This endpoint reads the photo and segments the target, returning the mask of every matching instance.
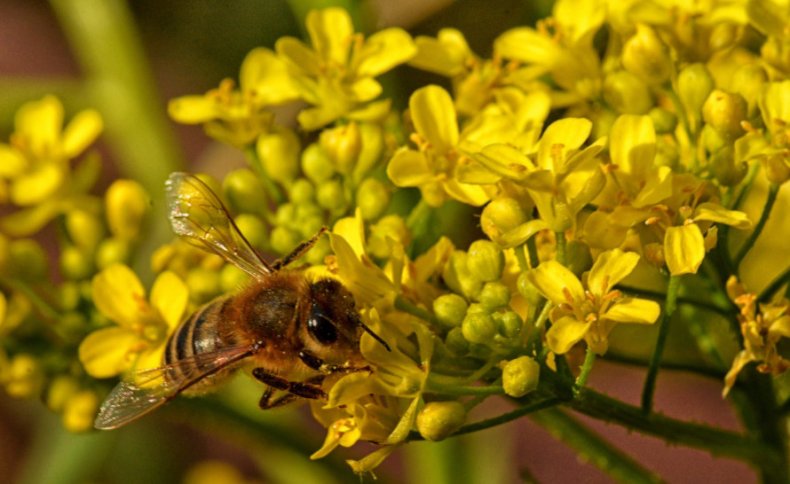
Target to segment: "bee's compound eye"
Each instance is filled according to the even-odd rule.
[[[313,337],[319,342],[323,344],[331,344],[337,340],[337,330],[333,322],[324,315],[319,309],[313,308],[307,323],[308,330]]]

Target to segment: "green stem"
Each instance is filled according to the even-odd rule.
[[[510,412],[488,419],[463,426],[452,435],[456,436],[476,432],[507,423],[529,414],[555,406],[559,404],[562,400],[555,398],[536,397],[529,399],[529,403],[525,404]],[[414,440],[410,436],[410,440]]]
[[[625,454],[578,421],[557,408],[551,408],[530,415],[530,419],[545,429],[556,438],[575,450],[578,456],[586,462],[589,462],[618,482],[631,483],[649,483],[660,482],[660,478],[651,472],[629,456]]]
[[[755,463],[762,468],[778,472],[783,466],[783,458],[776,449],[756,439],[745,437],[734,432],[722,430],[704,425],[686,422],[667,417],[657,413],[645,414],[642,408],[626,404],[613,398],[586,388],[580,389],[574,399],[571,382],[550,371],[541,372],[541,383],[545,389],[551,390],[571,408],[596,419],[621,425],[627,428],[660,438],[668,442],[704,450],[716,455],[730,457]]]
[[[550,301],[546,300],[541,311],[537,317],[532,331],[526,344],[527,350],[531,350],[538,351],[538,346],[542,340],[543,329],[548,318],[553,305]]]
[[[436,375],[430,374],[426,383],[424,391],[428,393],[457,396],[479,396],[502,395],[504,391],[501,385],[480,386],[466,385],[460,385],[449,382],[445,382],[441,379],[436,377]]]
[[[560,231],[555,232],[556,248],[556,260],[564,265],[566,262],[566,241],[565,237],[564,232]]]
[[[768,302],[774,294],[777,291],[786,284],[790,283],[790,266],[780,274],[762,291],[758,297],[758,301],[762,303]]]
[[[777,198],[780,186],[776,184],[771,184],[768,193],[761,215],[754,229],[747,240],[741,247],[736,256],[733,263],[736,271],[745,257],[754,245],[756,241],[759,237],[767,222]]]
[[[580,373],[576,379],[574,388],[576,392],[581,388],[585,387],[590,373],[594,364],[596,357],[595,353],[589,345],[586,350],[586,354]]]
[[[400,295],[395,298],[394,305],[395,309],[408,313],[430,324],[435,327],[441,327],[441,324],[432,313],[425,309],[414,305]]]
[[[732,306],[723,307],[713,302],[700,301],[690,297],[678,296],[676,299],[678,305],[687,305],[711,311],[729,318],[732,314]],[[646,297],[655,300],[666,300],[666,293],[645,289],[621,285],[617,285],[616,288],[626,293]]]
[[[676,307],[676,299],[680,285],[680,276],[671,276],[668,283],[666,301],[659,324],[659,330],[655,348],[650,361],[642,394],[642,408],[644,413],[649,414],[652,410],[653,398],[658,371],[660,366],[664,348],[669,330],[669,323],[672,315]]]

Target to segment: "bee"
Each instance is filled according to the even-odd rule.
[[[243,236],[218,196],[200,179],[190,174],[178,172],[171,174],[165,184],[170,222],[175,233],[194,245],[218,254],[251,276],[252,282],[235,294],[221,296],[201,307],[177,327],[167,342],[161,368],[140,372],[133,381],[123,381],[114,388],[100,408],[95,424],[97,429],[114,429],[141,417],[181,394],[198,394],[208,391],[241,367],[252,366],[252,376],[268,386],[258,403],[265,410],[299,399],[326,399],[322,384],[328,375],[359,371],[370,371],[359,351],[359,340],[363,332],[368,332],[389,351],[389,346],[360,320],[352,294],[338,281],[329,277],[310,281],[301,270],[285,268],[306,253],[325,232],[325,227],[286,256],[271,263],[265,261]],[[272,400],[274,390],[286,392]]]

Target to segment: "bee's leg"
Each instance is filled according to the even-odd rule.
[[[264,393],[259,401],[259,407],[265,410],[285,405],[292,402],[296,399],[301,397],[304,398],[310,398],[292,393],[287,393],[273,400],[271,398],[274,392],[275,388],[274,386],[268,386],[267,390]],[[319,385],[322,381],[324,377],[321,374],[320,376],[314,377],[300,384],[305,385]]]
[[[314,246],[317,241],[328,229],[328,228],[324,226],[311,238],[299,244],[293,251],[282,258],[276,260],[271,263],[273,270],[278,270],[303,256],[308,251]]]
[[[305,350],[301,350],[298,356],[307,366],[324,374],[343,373],[350,373],[360,371],[368,371],[372,370],[368,366],[362,367],[352,367],[328,364],[326,363],[320,358]]]
[[[320,386],[321,379],[317,380],[313,379],[302,382],[294,382],[267,372],[262,368],[256,368],[251,372],[255,378],[272,388],[289,392],[296,397],[311,399],[322,399],[326,398],[326,394]],[[270,392],[268,389],[262,398],[261,403],[267,403],[271,395],[265,394]]]

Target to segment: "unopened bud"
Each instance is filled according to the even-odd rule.
[[[104,229],[98,217],[84,210],[72,210],[66,215],[65,222],[66,229],[70,238],[74,244],[84,250],[89,252],[93,251],[104,235]]]
[[[494,313],[492,316],[498,327],[497,331],[499,336],[505,339],[507,343],[516,343],[515,339],[520,335],[523,325],[523,321],[517,313],[511,310],[507,310],[508,311]]]
[[[503,252],[497,244],[488,240],[476,240],[470,245],[468,250],[467,265],[470,271],[477,275],[478,278],[483,281],[495,281],[500,279],[505,262]]]
[[[283,254],[289,254],[302,240],[299,233],[282,226],[277,226],[272,229],[270,237],[270,243],[272,248],[276,253]]]
[[[5,378],[6,392],[11,396],[17,398],[32,398],[36,397],[41,393],[44,383],[44,374],[43,369],[39,360],[30,354],[22,353],[14,356],[9,363],[9,365],[5,372]]]
[[[92,429],[94,420],[99,406],[99,401],[97,396],[93,391],[87,390],[82,390],[72,396],[67,401],[63,409],[62,421],[65,428],[71,432],[84,432]]]
[[[277,132],[261,135],[256,144],[256,150],[264,170],[269,178],[281,184],[286,185],[296,177],[299,167],[299,156],[301,148],[298,138],[291,129],[281,128]]]
[[[410,234],[405,221],[398,215],[386,215],[371,227],[370,235],[367,241],[367,248],[371,255],[380,259],[387,259],[391,254],[393,241],[398,242],[404,246],[407,246],[410,240]]]
[[[255,215],[243,213],[237,216],[234,220],[240,231],[253,247],[260,248],[266,246],[267,236],[267,230],[261,218]]]
[[[255,214],[263,212],[267,206],[268,202],[266,191],[262,183],[256,174],[249,169],[243,168],[232,171],[225,176],[222,185],[223,192],[230,206],[238,213],[251,213]]]
[[[490,343],[497,332],[497,325],[493,319],[489,314],[481,312],[470,312],[466,314],[461,326],[465,339],[472,343]]]
[[[111,233],[116,237],[127,240],[135,239],[139,234],[142,221],[150,206],[150,200],[142,185],[132,180],[116,180],[108,189],[105,196],[106,216]]]
[[[35,241],[31,239],[20,239],[11,241],[8,246],[8,258],[9,272],[20,279],[27,281],[34,281],[42,279],[48,272],[47,256],[41,246]]]
[[[502,366],[502,382],[503,388],[506,394],[515,398],[519,398],[536,389],[539,381],[540,366],[533,358],[527,356],[523,356],[509,361]]]
[[[131,252],[128,240],[113,237],[103,240],[99,245],[95,257],[95,261],[96,267],[100,270],[110,266],[115,263],[123,263],[129,260]]]
[[[60,255],[60,266],[62,274],[66,279],[75,280],[80,280],[85,279],[91,276],[93,272],[93,263],[91,255],[84,250],[75,246],[70,245],[63,248]]]
[[[480,304],[488,310],[492,310],[507,306],[510,301],[510,291],[506,285],[498,281],[492,281],[484,284],[478,298]]]
[[[495,240],[500,236],[526,222],[528,218],[522,207],[515,199],[507,197],[495,199],[485,206],[482,212],[480,221],[482,230],[490,239]]]
[[[356,204],[359,209],[364,220],[369,221],[378,219],[386,209],[390,200],[390,193],[386,186],[379,180],[372,178],[367,178],[358,186],[356,197]]]
[[[482,288],[482,281],[473,273],[469,269],[467,263],[467,253],[456,250],[450,256],[443,270],[443,277],[446,284],[455,292],[464,295],[467,299],[471,299],[477,296]]]
[[[46,403],[50,410],[54,412],[60,412],[63,408],[70,397],[71,398],[79,389],[78,381],[74,377],[66,375],[61,375],[55,378],[54,378],[47,391]]]
[[[644,81],[651,84],[661,84],[670,78],[672,62],[667,47],[652,28],[644,24],[638,24],[636,33],[626,41],[623,48],[622,61],[624,67],[629,71],[638,76]]]
[[[645,114],[653,105],[653,101],[648,88],[646,84],[635,75],[628,71],[620,70],[607,75],[604,81],[603,96],[609,106],[619,113],[624,114]]]
[[[348,200],[346,198],[342,183],[338,180],[331,180],[321,184],[317,190],[316,200],[321,207],[334,212],[342,211],[347,205]]]
[[[345,125],[323,130],[320,136],[319,143],[328,155],[334,166],[337,171],[343,174],[350,174],[356,163],[361,150],[361,136],[359,127],[356,122],[352,122]]]
[[[778,153],[765,157],[763,160],[763,164],[768,181],[773,184],[779,185],[785,183],[790,177],[790,160],[786,154],[782,153]]]
[[[416,422],[417,428],[421,436],[427,440],[434,441],[439,441],[445,439],[461,427],[466,420],[466,411],[464,407],[460,402],[452,401],[446,402],[431,402],[427,403],[417,416]]]
[[[701,112],[702,108],[715,85],[712,77],[704,64],[697,63],[689,65],[682,69],[678,75],[677,86],[677,94],[693,126],[697,127],[701,119]]]
[[[189,291],[190,298],[195,301],[200,302],[206,301],[214,297],[220,293],[220,279],[219,272],[209,269],[199,267],[193,269],[188,273],[185,281]]]
[[[710,160],[711,170],[714,176],[722,186],[733,186],[738,184],[743,179],[747,172],[748,168],[745,162],[736,163],[734,156],[734,149],[730,146],[726,146],[713,154]]]
[[[466,355],[469,350],[469,343],[464,336],[461,325],[450,329],[445,338],[445,344],[448,350],[457,356],[461,356]]]
[[[433,301],[433,310],[436,317],[441,323],[449,327],[454,327],[461,324],[466,314],[468,306],[467,302],[459,295],[453,293],[449,293],[440,296]]]
[[[319,184],[331,178],[335,173],[335,169],[329,157],[321,146],[316,143],[308,145],[302,153],[301,160],[302,170],[308,178],[316,184]]]
[[[299,178],[294,181],[289,190],[289,198],[293,203],[298,205],[308,203],[313,203],[315,199],[315,186],[307,178]]]
[[[744,98],[738,94],[733,94],[717,89],[710,93],[703,106],[703,117],[705,121],[709,125],[724,138],[729,141],[733,140],[743,134],[744,130],[741,126],[741,121],[745,120],[747,107]]]
[[[648,115],[652,121],[657,134],[666,134],[671,133],[674,131],[677,124],[677,117],[674,113],[662,108],[657,107],[649,110]]]

